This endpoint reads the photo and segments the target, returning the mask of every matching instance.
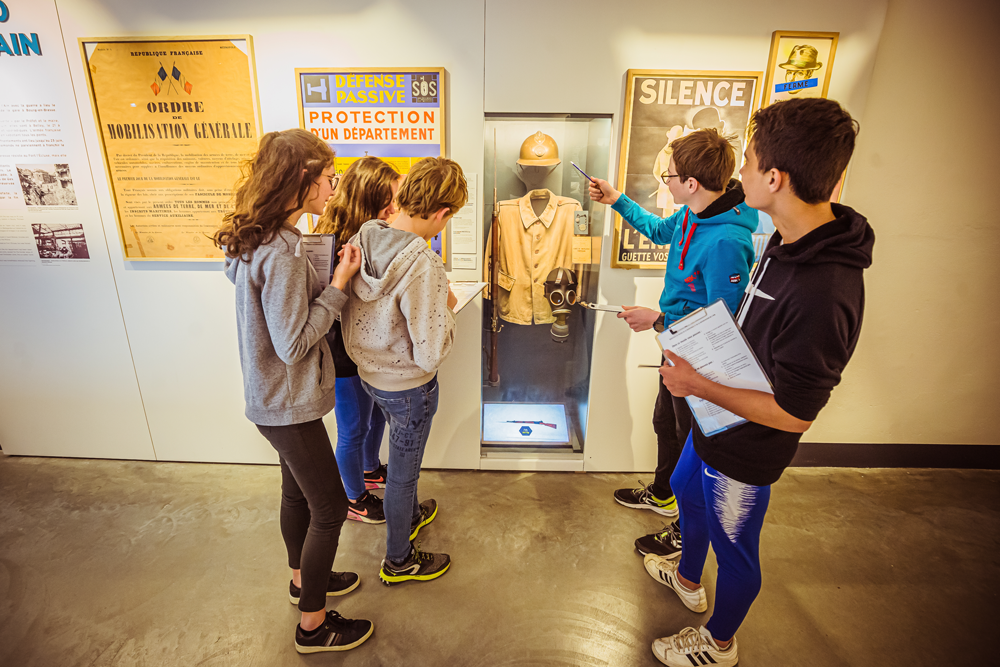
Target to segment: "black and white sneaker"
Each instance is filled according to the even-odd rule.
[[[676,521],[664,527],[662,531],[644,536],[635,540],[635,548],[643,556],[652,553],[670,559],[679,558],[682,552],[682,539],[678,523]]]
[[[675,635],[654,640],[652,647],[653,654],[663,664],[673,667],[686,667],[706,665],[715,665],[719,667],[732,667],[738,663],[738,649],[735,637],[726,649],[721,649],[706,628],[703,626],[698,629],[692,627],[686,628]]]
[[[344,595],[356,589],[360,583],[360,579],[358,574],[351,572],[331,572],[326,596],[331,597]],[[294,581],[290,581],[289,588],[289,599],[292,604],[296,605],[300,602],[301,588],[294,585]]]
[[[675,497],[671,496],[667,499],[662,500],[655,497],[650,490],[650,485],[644,485],[640,479],[638,488],[632,489],[619,489],[614,492],[614,500],[624,506],[635,509],[648,509],[670,518],[678,517],[678,510]]]
[[[409,539],[411,542],[415,540],[421,528],[429,524],[436,516],[438,510],[438,506],[435,499],[430,499],[420,504],[420,514],[412,520],[411,527],[411,532]]]
[[[658,582],[671,588],[677,595],[685,606],[692,611],[699,613],[706,613],[708,606],[705,588],[702,584],[695,590],[689,589],[680,582],[678,574],[679,561],[669,559],[653,554],[644,555],[644,566],[648,573]]]
[[[386,522],[382,499],[366,490],[359,499],[353,503],[349,503],[347,519],[351,520],[374,524],[380,524]]]
[[[394,564],[388,559],[383,559],[379,575],[384,584],[389,586],[406,581],[428,581],[442,576],[450,567],[450,555],[441,553],[429,553],[421,552],[417,546],[413,546],[407,559],[401,564]]]
[[[312,631],[307,632],[302,630],[301,626],[297,626],[295,634],[295,647],[298,652],[304,654],[331,651],[343,651],[352,649],[360,645],[372,635],[374,627],[372,622],[368,620],[345,619],[335,611],[328,610],[323,625]]]

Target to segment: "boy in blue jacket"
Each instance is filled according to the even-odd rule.
[[[702,129],[672,142],[669,169],[660,176],[681,208],[665,219],[648,212],[603,180],[596,178],[590,186],[590,198],[596,202],[609,205],[639,232],[658,245],[671,244],[658,310],[628,305],[620,315],[636,333],[654,328],[658,331],[691,312],[720,298],[735,312],[746,285],[754,257],[752,235],[758,224],[757,211],[747,207],[741,183],[731,177],[735,170],[735,152],[731,143],[714,129]],[[658,448],[657,464],[653,483],[634,489],[617,489],[614,494],[615,500],[626,507],[651,510],[669,518],[677,518],[678,511],[670,480],[691,426],[690,412],[684,399],[674,399],[657,377],[658,392],[652,420]],[[680,556],[681,537],[675,521],[663,531],[638,538],[635,546],[642,555],[651,553],[671,559]]]

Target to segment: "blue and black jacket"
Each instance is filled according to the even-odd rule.
[[[686,206],[665,219],[644,210],[623,193],[612,207],[637,231],[657,245],[670,245],[659,308],[668,324],[720,298],[725,300],[731,311],[735,312],[745,289],[754,258],[752,234],[758,225],[758,212],[744,204],[745,198],[741,183],[735,179],[731,179],[724,194],[700,213],[695,214]]]

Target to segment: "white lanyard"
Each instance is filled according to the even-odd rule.
[[[756,281],[751,283],[748,287],[747,294],[748,295],[738,313],[737,318],[737,323],[741,328],[747,315],[749,307],[755,296],[771,258],[769,256],[762,267],[759,267],[759,274]]]

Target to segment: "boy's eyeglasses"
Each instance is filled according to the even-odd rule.
[[[328,178],[330,183],[331,189],[336,189],[337,186],[341,177],[340,173],[335,175]]]
[[[665,172],[660,175],[661,180],[665,185],[669,185],[669,179],[675,177],[679,177],[679,174],[670,174]]]

